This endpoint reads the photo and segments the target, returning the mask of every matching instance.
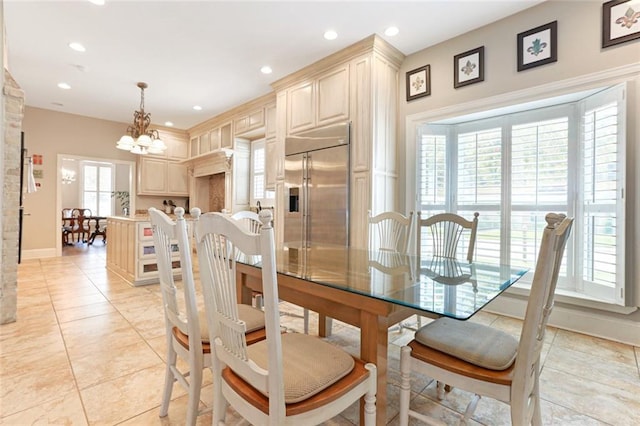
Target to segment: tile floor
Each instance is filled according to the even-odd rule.
[[[0,326],[0,424],[13,425],[43,424],[94,425],[127,425],[184,424],[187,395],[179,385],[175,385],[169,416],[163,419],[158,417],[164,371],[165,342],[161,298],[157,285],[132,287],[115,275],[105,272],[105,246],[98,244],[94,247],[66,250],[67,255],[57,258],[24,261],[19,267],[18,322]],[[547,332],[543,356],[541,391],[544,425],[636,425],[640,423],[640,348],[551,328]],[[457,424],[471,396],[456,389],[443,401],[437,401],[433,383],[428,377],[415,377],[411,404],[443,424]],[[412,338],[410,331],[389,331],[389,398],[391,402],[387,420],[388,425],[398,425],[398,368],[400,346]],[[509,424],[508,405],[488,399],[482,399],[470,424],[495,425]],[[351,352],[358,354],[358,330],[336,322],[333,335],[329,340]],[[517,335],[521,325],[520,321],[483,312],[474,319]],[[283,302],[283,325],[293,330],[302,330],[301,309]],[[350,425],[357,423],[357,408],[353,406],[327,424]],[[201,406],[212,406],[211,376],[207,371]],[[230,410],[227,416],[228,424],[247,424]],[[210,414],[198,418],[198,424],[210,424]]]

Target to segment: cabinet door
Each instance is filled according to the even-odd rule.
[[[169,132],[165,132],[160,136],[167,147],[164,157],[171,159],[179,160],[183,160],[188,158],[189,152],[189,141],[187,135],[181,136]]]
[[[188,169],[186,165],[169,161],[166,166],[167,195],[178,195],[187,196],[189,195],[188,188]]]
[[[313,82],[307,82],[291,88],[288,92],[288,134],[294,133],[314,127],[315,123],[315,86]]]
[[[274,189],[276,181],[276,166],[277,162],[276,155],[276,142],[275,138],[266,140],[265,149],[265,189]]]
[[[234,120],[234,130],[236,134],[240,134],[245,132],[249,130],[249,116],[247,115],[238,118]]]
[[[195,138],[191,138],[189,148],[189,156],[192,157],[199,155],[199,138],[197,137],[193,137]]]
[[[139,162],[138,179],[138,195],[162,195],[166,193],[167,189],[167,160],[148,157],[141,157]]]
[[[265,110],[265,137],[268,139],[276,136],[276,105],[268,105]]]
[[[220,128],[216,128],[210,132],[210,150],[212,151],[216,150],[220,148]]]
[[[210,139],[209,134],[208,132],[201,135],[200,134],[199,141],[199,151],[201,155],[210,151]]]
[[[261,108],[249,114],[248,119],[248,124],[249,130],[253,130],[265,126],[265,121],[264,108]]]
[[[346,121],[349,117],[349,66],[346,64],[319,77],[317,81],[317,125],[319,126],[339,121]]]
[[[233,149],[233,142],[232,123],[230,122],[220,127],[220,148],[228,148]]]

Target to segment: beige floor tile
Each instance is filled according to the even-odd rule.
[[[62,395],[75,391],[75,383],[72,376],[70,367],[67,363],[63,369],[59,366],[54,366],[44,369],[17,376],[9,377],[2,377],[2,386],[0,386],[0,411],[3,417],[32,408],[53,400]]]
[[[110,302],[101,302],[99,303],[80,306],[64,309],[60,309],[56,311],[57,316],[60,323],[63,323],[105,314],[110,313],[114,313],[117,311]]]
[[[620,426],[636,426],[640,417],[640,383],[634,391],[592,381],[589,376],[581,375],[577,376],[547,367],[542,370],[540,382],[541,398],[549,401],[553,401],[565,407],[593,418],[602,422]]]
[[[86,418],[78,392],[75,390],[63,396],[40,405],[9,416],[0,418],[0,425],[69,425],[80,426],[88,424]]]
[[[0,347],[3,354],[9,354],[18,351],[39,351],[45,348],[55,350],[64,350],[64,343],[60,331],[57,327],[43,327],[32,332],[21,334],[13,334],[0,337]]]
[[[140,370],[164,364],[160,358],[143,340],[135,344],[111,349],[113,350],[101,352],[96,352],[92,354],[72,361],[72,367],[79,389],[83,389],[94,385],[128,375]]]
[[[602,358],[621,361],[622,362],[635,362],[635,357],[633,347],[628,345],[586,335],[563,330],[558,330],[554,344],[598,356]]]
[[[164,368],[161,364],[131,374],[81,390],[81,395],[90,424],[99,425],[111,425],[128,420],[140,414],[159,407],[163,390]],[[184,390],[176,384],[173,391],[176,398],[185,394]]]
[[[58,368],[63,369],[69,367],[69,362],[65,348],[61,340],[56,344],[20,350],[8,351],[1,350],[0,355],[0,376],[2,380],[53,368]]]
[[[52,301],[56,310],[61,310],[73,308],[107,302],[107,299],[103,295],[99,293],[94,294],[81,296],[72,296]]]

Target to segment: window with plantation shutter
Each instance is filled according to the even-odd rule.
[[[92,213],[97,216],[111,216],[113,213],[113,202],[112,193],[114,182],[114,166],[108,163],[104,163],[81,161],[82,171],[82,208],[90,209]]]
[[[500,115],[482,114],[490,118],[471,121],[448,119],[444,122],[424,124],[418,128],[418,208],[424,217],[446,211],[471,219],[476,211],[480,213],[474,260],[508,263],[521,267],[535,268],[546,212],[559,212],[575,218],[573,237],[567,246],[557,289],[580,296],[608,303],[625,304],[625,234],[624,230],[625,136],[625,84],[583,97],[580,101],[539,108],[514,107],[520,112]],[[423,252],[428,253],[430,242],[423,239]]]

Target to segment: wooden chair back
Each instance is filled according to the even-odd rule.
[[[511,404],[520,408],[512,411],[512,418],[515,424],[530,424],[533,414],[533,407],[530,403],[530,395],[537,394],[538,390],[534,389],[538,382],[540,355],[544,341],[544,336],[548,319],[553,307],[555,291],[563,256],[573,223],[573,218],[567,218],[564,214],[548,213],[545,218],[547,225],[544,230],[522,329],[513,374],[513,381],[511,387]],[[514,413],[521,419],[513,419]]]
[[[176,221],[174,221],[163,212],[153,207],[148,210],[153,231],[153,239],[158,268],[161,293],[163,302],[167,343],[167,367],[161,412],[161,416],[166,416],[174,382],[177,381],[188,390],[187,425],[195,425],[196,416],[201,413],[198,408],[202,383],[202,369],[209,364],[203,354],[203,347],[192,266],[191,247],[183,208],[179,207],[175,209]],[[178,292],[174,279],[175,255],[179,251],[179,265],[181,271],[184,303],[179,303]],[[186,374],[176,367],[176,355],[180,356],[190,365]]]
[[[368,213],[369,231],[369,250],[377,250],[392,251],[407,254],[413,221],[413,211],[406,216],[396,212],[384,212],[374,216],[373,217],[370,210]]]
[[[281,363],[282,353],[275,258],[274,230],[271,226],[272,214],[270,210],[263,210],[260,215],[261,229],[259,234],[249,233],[235,220],[220,213],[203,213],[194,224],[201,280],[211,341],[213,345],[212,360],[214,371],[222,365],[227,365],[255,388],[269,394],[269,412],[276,418],[284,418],[283,372]],[[261,256],[262,264],[262,285],[264,294],[266,335],[269,342],[269,367],[266,371],[260,368],[247,357],[246,325],[238,316],[236,289],[236,250],[250,256]]]
[[[437,257],[452,258],[458,258],[458,246],[466,230],[468,230],[468,238],[465,238],[467,247],[466,258],[468,262],[472,262],[475,248],[479,212],[474,213],[474,219],[468,220],[461,216],[451,213],[442,213],[423,219],[418,211],[417,253],[420,258],[422,247],[422,232],[425,228],[430,235],[432,242],[432,255]]]

